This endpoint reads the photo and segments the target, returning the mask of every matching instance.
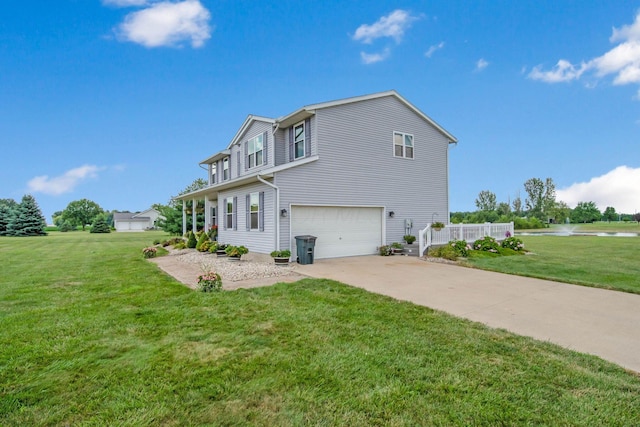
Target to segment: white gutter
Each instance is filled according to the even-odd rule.
[[[280,191],[279,187],[263,179],[260,175],[256,175],[256,178],[261,182],[275,189],[276,193],[275,212],[274,211],[275,219],[275,250],[280,250],[280,243],[279,239],[280,227],[280,218],[279,214],[280,200]]]

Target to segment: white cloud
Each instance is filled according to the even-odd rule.
[[[598,77],[613,75],[613,84],[620,85],[635,83],[640,83],[640,12],[635,17],[633,24],[624,26],[619,29],[614,27],[610,38],[610,42],[619,44],[600,56],[576,65],[565,59],[560,59],[553,69],[545,72],[541,65],[535,66],[528,75],[529,78],[550,83],[566,82],[580,79],[587,71],[591,71]],[[593,84],[588,84],[587,87],[593,87]]]
[[[436,51],[441,49],[443,48],[445,44],[444,42],[440,42],[439,44],[430,46],[428,50],[424,53],[427,58],[431,58],[431,57]]]
[[[72,191],[81,181],[91,178],[96,178],[98,171],[105,169],[94,165],[84,165],[70,170],[59,176],[51,178],[47,175],[37,176],[30,180],[27,185],[30,192],[38,192],[51,195],[58,195]]]
[[[569,62],[565,60],[559,60],[552,70],[548,71],[542,71],[541,66],[537,66],[533,68],[528,77],[535,80],[540,80],[549,83],[553,83],[569,81],[579,78],[586,69],[586,64],[583,63],[579,68],[577,68]]]
[[[102,3],[107,6],[124,7],[129,7],[144,6],[148,4],[150,2],[147,0],[102,0]]]
[[[384,52],[369,54],[364,52],[360,52],[361,58],[364,64],[371,64],[382,61],[388,58],[390,54],[390,50],[388,48],[383,51]]]
[[[591,201],[595,202],[599,210],[603,211],[608,206],[614,207],[618,213],[634,213],[640,211],[640,168],[632,168],[625,166],[620,166],[602,176],[594,177],[589,182],[576,183],[564,189],[560,189],[556,191],[557,199],[566,202],[571,208],[575,207],[580,202],[587,202]]]
[[[489,64],[489,62],[482,58],[480,58],[476,63],[476,71],[481,71],[485,69]]]
[[[387,37],[393,38],[399,44],[405,32],[411,26],[412,22],[419,19],[411,15],[408,11],[398,9],[385,16],[383,16],[377,21],[371,25],[363,24],[356,29],[353,39],[368,44],[372,43],[375,39]]]
[[[194,48],[201,47],[206,40],[210,38],[211,29],[209,25],[210,13],[198,0],[187,0],[174,3],[167,1],[153,3],[141,10],[129,13],[125,18],[123,23],[119,25],[116,31],[120,39],[137,43],[149,48],[165,46],[180,46],[182,42],[189,41]]]

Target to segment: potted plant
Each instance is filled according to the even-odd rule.
[[[412,235],[411,235],[405,235],[404,237],[403,235],[403,239],[407,244],[411,245],[414,241],[415,243],[416,237]]]
[[[434,222],[433,224],[432,222],[431,228],[437,231],[438,231],[445,227],[445,224],[441,222]]]
[[[227,255],[226,253],[226,249],[228,245],[223,243],[219,243],[218,242],[216,251],[217,257],[226,257]]]
[[[401,243],[397,242],[393,242],[390,246],[394,254],[402,253],[404,249],[403,245]]]
[[[270,256],[275,259],[274,260],[275,264],[288,264],[291,256],[291,251],[289,250],[281,250],[279,251],[274,251],[270,253]]]
[[[229,258],[230,259],[236,261],[241,259],[241,256],[249,252],[248,248],[244,246],[238,246],[228,245],[225,250],[226,253]]]

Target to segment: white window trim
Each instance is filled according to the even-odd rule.
[[[249,215],[250,225],[249,227],[250,231],[256,231],[260,230],[260,199],[259,192],[253,192],[249,194],[249,199],[250,203],[249,208]],[[257,201],[257,209],[255,212],[251,210],[253,204],[251,202],[254,195]],[[252,217],[254,214],[257,216],[256,226],[254,229],[253,224]]]
[[[415,139],[414,135],[409,133],[398,131],[393,131],[392,136],[392,150],[394,158],[400,158],[410,160],[415,160]],[[402,145],[403,149],[403,156],[397,156],[395,152],[396,143],[395,142],[395,138],[396,134],[402,135],[402,139],[403,143]],[[406,157],[406,149],[407,147],[404,142],[406,135],[411,136],[412,141],[413,157]]]
[[[247,146],[248,165],[248,169],[249,169],[264,165],[264,142],[263,133],[261,133],[250,139],[247,142],[248,148]],[[262,152],[262,162],[259,164],[257,164],[257,158],[258,150],[251,153],[250,146],[250,141],[257,141],[258,139],[262,139],[262,149],[259,151]],[[251,154],[253,154],[253,162],[253,166],[251,163]],[[255,142],[254,145],[255,148]]]
[[[211,166],[210,180],[210,184],[216,184],[216,180],[217,176],[216,177],[217,171],[217,165],[216,163],[212,163]]]
[[[222,160],[222,177],[223,181],[226,181],[230,179],[230,157],[228,156]]]
[[[225,225],[227,230],[233,230],[233,212],[235,208],[233,204],[233,198],[231,197],[226,199],[226,204],[224,212],[225,216],[224,221],[225,219]],[[231,205],[231,212],[229,212],[229,205]],[[229,226],[229,221],[231,224],[231,226]]]
[[[293,149],[294,159],[292,160],[296,160],[301,159],[306,157],[306,125],[304,120],[294,125],[293,124],[292,131],[294,132],[293,145]],[[301,156],[297,156],[295,133],[295,129],[302,124],[302,140],[300,141],[302,145],[302,154]]]

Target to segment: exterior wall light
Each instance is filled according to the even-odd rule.
[[[395,214],[395,212],[394,211],[390,211],[388,214],[390,218],[394,218]]]
[[[286,209],[281,209],[280,214],[282,218],[287,217],[288,213]]]

